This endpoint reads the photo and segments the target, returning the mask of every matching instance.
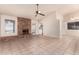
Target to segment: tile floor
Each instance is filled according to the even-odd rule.
[[[25,38],[21,37],[17,37],[17,39],[10,40],[6,41],[0,40],[0,54],[3,55],[63,55],[66,54],[64,55],[68,54],[66,55],[70,54],[68,55],[75,54],[79,54],[79,42],[78,38],[74,39],[76,38],[68,37],[64,37],[60,39],[56,38],[54,38],[43,36],[33,36],[29,37],[23,37]]]

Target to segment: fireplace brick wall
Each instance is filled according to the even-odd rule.
[[[22,31],[26,29],[30,30],[29,31],[29,35],[31,32],[31,19],[26,18],[18,17],[18,35],[22,35],[24,33]]]

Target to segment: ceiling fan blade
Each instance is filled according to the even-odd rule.
[[[45,16],[45,14],[39,13],[40,15]]]

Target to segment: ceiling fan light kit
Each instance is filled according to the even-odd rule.
[[[45,14],[41,13],[41,10],[40,12],[38,6],[39,8],[39,4],[36,4],[36,10],[37,8],[36,13],[35,17],[36,16],[38,15],[45,16]]]

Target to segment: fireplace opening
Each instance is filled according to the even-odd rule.
[[[23,29],[22,33],[23,31],[23,35],[29,34],[29,29]]]

